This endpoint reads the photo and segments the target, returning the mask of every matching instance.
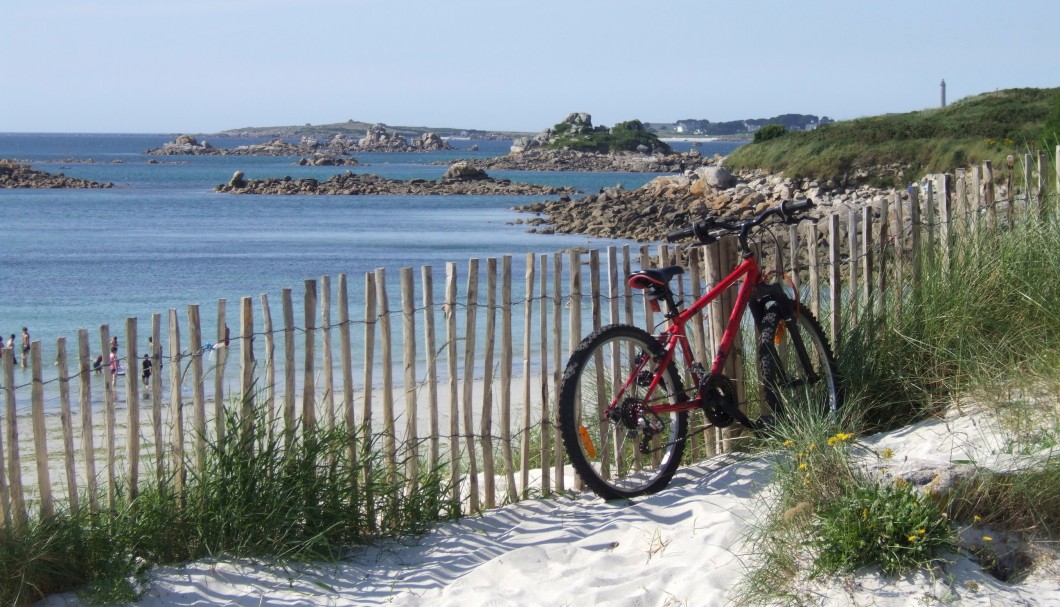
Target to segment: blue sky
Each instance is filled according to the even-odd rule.
[[[937,107],[940,79],[946,79],[949,101],[1007,87],[1060,87],[1060,1],[935,0],[847,1],[682,0],[643,2],[620,0],[191,0],[53,0],[7,2],[0,14],[0,132],[211,132],[238,127],[361,121],[396,125],[538,131],[576,111],[589,112],[598,126],[636,118],[648,122],[694,118],[722,121],[798,112],[841,119]]]

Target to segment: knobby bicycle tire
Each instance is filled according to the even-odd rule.
[[[793,317],[783,319],[781,306],[773,306],[767,309],[761,319],[757,352],[761,396],[771,411],[763,411],[763,417],[770,416],[774,420],[796,406],[811,411],[817,411],[823,415],[837,411],[842,405],[841,383],[834,356],[819,322],[806,308],[798,308],[789,300],[787,308],[794,311]]]
[[[669,483],[679,466],[685,444],[688,426],[687,412],[677,412],[658,417],[648,415],[649,420],[661,429],[647,445],[648,454],[641,452],[642,435],[629,436],[628,426],[620,420],[612,420],[603,414],[624,385],[619,407],[626,402],[626,415],[634,415],[637,403],[644,399],[649,378],[654,375],[664,352],[662,344],[648,332],[630,325],[608,325],[597,330],[584,339],[571,355],[566,367],[559,395],[558,413],[562,439],[571,464],[586,486],[605,499],[629,498],[659,491]],[[654,392],[652,402],[677,402],[684,399],[680,378],[672,362]],[[649,373],[630,379],[641,353],[646,353],[652,359],[643,367]]]

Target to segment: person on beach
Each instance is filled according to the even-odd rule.
[[[26,326],[22,327],[22,343],[21,364],[22,368],[26,367],[31,347],[30,344],[30,335]]]
[[[149,386],[152,373],[152,362],[150,356],[145,353],[143,357],[141,365],[142,369],[142,380],[144,387]]]
[[[94,361],[93,366],[94,373],[98,375],[102,373],[103,355],[99,354]]]
[[[116,387],[119,365],[119,361],[117,353],[118,348],[115,344],[111,349],[109,360],[109,366],[111,373],[111,381],[112,389]]]
[[[15,334],[13,333],[12,333],[9,338],[5,347],[11,350],[12,350],[12,355],[14,355]]]
[[[117,336],[112,336],[111,341],[111,348],[113,349],[117,349],[119,344],[118,345],[118,340]]]

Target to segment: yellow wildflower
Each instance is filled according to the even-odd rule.
[[[786,440],[783,444],[784,447],[791,447],[795,445],[795,441],[788,439],[790,440]]]
[[[801,463],[798,467],[799,470],[806,470],[808,466],[806,463]]]
[[[894,454],[893,450],[889,448],[885,448],[879,454],[882,459],[889,459],[893,458]]]
[[[917,536],[915,535],[910,535],[906,538],[910,542],[914,542],[917,540]]]
[[[980,515],[974,515],[973,517],[973,521],[974,523],[978,523],[982,520]]]
[[[916,532],[920,535],[925,535],[926,533],[926,529],[921,528]]]
[[[983,541],[989,542],[992,541],[993,538],[990,536],[984,536],[982,537]]]
[[[900,488],[905,488],[909,484],[907,480],[900,478],[895,479],[895,484]]]
[[[864,508],[862,512],[862,519],[867,519],[868,517],[868,508]]]
[[[807,448],[808,451],[812,451],[815,450],[816,446],[814,443],[810,443]]]

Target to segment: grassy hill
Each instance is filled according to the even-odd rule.
[[[783,172],[787,177],[845,180],[860,171],[867,172],[876,184],[885,185],[905,182],[926,174],[979,163],[988,159],[1001,166],[1008,154],[1035,153],[1047,119],[1060,106],[1060,88],[1044,89],[1023,88],[987,93],[961,100],[945,107],[901,114],[877,116],[833,123],[808,132],[791,132],[777,138],[744,146],[731,153],[725,164],[732,169],[762,168],[772,172]]]

